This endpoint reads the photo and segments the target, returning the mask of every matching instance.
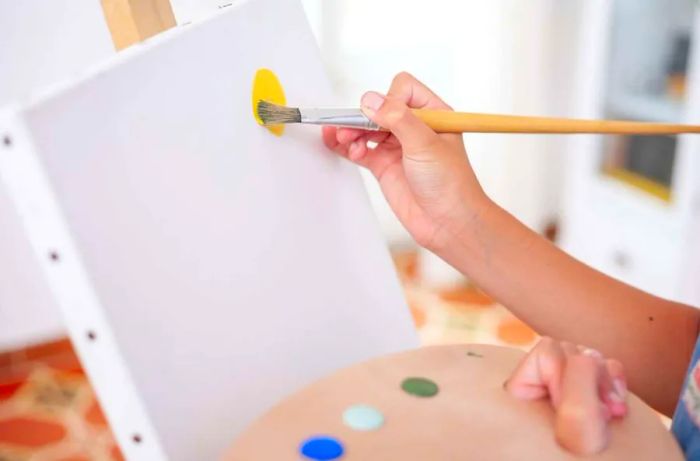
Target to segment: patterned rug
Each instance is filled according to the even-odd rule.
[[[92,389],[67,338],[29,348],[0,354],[0,461],[117,461],[123,459],[115,443],[111,432],[96,400]]]
[[[501,345],[521,348],[527,350],[535,343],[538,337],[535,332],[471,283],[465,280],[461,283],[445,288],[439,289],[424,284],[419,272],[418,255],[413,249],[401,251],[397,250],[392,253],[415,324],[423,345],[458,343],[479,343]]]

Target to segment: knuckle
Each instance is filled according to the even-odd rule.
[[[388,101],[380,111],[384,113],[382,114],[386,124],[391,127],[403,124],[407,119],[409,115],[409,110],[405,105],[396,103],[392,101]]]
[[[418,142],[414,143],[413,149],[416,154],[427,154],[437,152],[439,152],[444,149],[444,145],[441,139],[437,136],[429,136],[429,137],[422,139]]]
[[[596,372],[602,365],[601,361],[594,357],[586,355],[577,355],[568,358],[569,364],[575,367],[582,372],[585,373],[595,374]]]
[[[577,349],[573,344],[567,341],[561,341],[559,344],[563,350],[569,353],[573,353],[578,350]]]
[[[583,347],[580,351],[581,355],[594,358],[599,360],[603,360],[603,356],[601,352],[596,349],[588,347]]]
[[[411,75],[411,74],[405,71],[401,71],[394,76],[391,86],[393,87],[396,86],[401,86],[411,82],[416,79]]]

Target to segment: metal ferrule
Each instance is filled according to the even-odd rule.
[[[344,108],[306,108],[300,109],[301,123],[321,125],[329,125],[345,127],[358,128],[366,130],[378,131],[380,127],[365,116],[360,109]]]

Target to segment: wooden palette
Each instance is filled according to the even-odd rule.
[[[283,401],[258,420],[239,437],[225,459],[232,461],[271,459],[278,461],[307,459],[298,451],[302,442],[312,436],[327,435],[339,440],[344,448],[343,460],[496,460],[503,461],[518,460],[559,461],[579,459],[558,446],[553,435],[553,411],[546,401],[520,402],[505,392],[503,384],[524,354],[520,350],[478,344],[431,347],[385,356],[340,371],[313,384]],[[612,422],[609,448],[602,453],[585,458],[589,460],[683,460],[679,448],[656,414],[637,397],[630,395],[628,416],[622,421]],[[384,415],[384,424],[376,430],[358,431],[344,425],[342,414],[347,408],[359,404],[371,405]],[[409,376],[428,378],[439,386],[439,392],[434,397],[418,397],[402,391],[401,384]]]

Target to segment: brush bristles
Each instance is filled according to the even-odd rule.
[[[291,108],[274,104],[260,99],[257,104],[257,112],[264,125],[272,125],[292,123],[301,123],[301,115],[298,108]]]

